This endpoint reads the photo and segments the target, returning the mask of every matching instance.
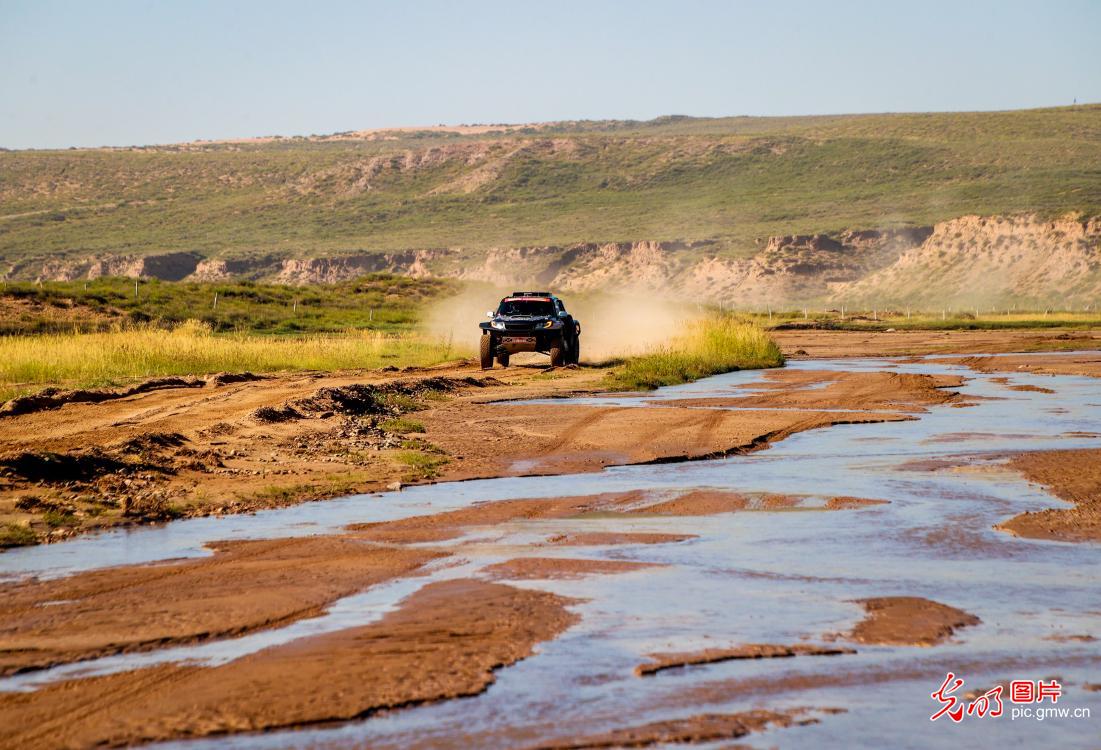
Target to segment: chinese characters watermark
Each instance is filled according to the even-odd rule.
[[[1090,708],[1056,706],[1063,692],[1063,687],[1055,678],[1048,680],[1014,680],[1009,683],[1007,700],[1012,705],[1009,713],[1011,720],[1026,718],[1041,720],[1048,718],[1090,718]],[[1003,701],[1004,685],[997,685],[978,695],[972,693],[969,700],[954,694],[964,685],[964,680],[949,671],[940,687],[929,695],[940,706],[930,717],[931,722],[946,717],[954,723],[961,723],[966,717],[983,718],[998,718],[1006,713]]]

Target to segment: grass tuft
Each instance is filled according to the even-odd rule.
[[[608,387],[614,390],[645,390],[688,382],[713,375],[740,369],[752,369],[781,366],[784,360],[779,348],[759,326],[733,318],[715,316],[690,323],[684,333],[669,345],[644,355],[630,358],[605,376]]]
[[[28,527],[13,523],[0,524],[0,549],[22,546],[29,546],[37,543],[37,537],[34,531]]]
[[[448,457],[442,454],[417,450],[405,450],[396,455],[398,462],[408,467],[407,480],[412,481],[432,479],[439,475],[439,469],[449,461]]]
[[[50,528],[55,528],[78,525],[78,519],[72,513],[54,510],[47,510],[42,518]]]
[[[384,432],[401,435],[412,433],[421,433],[425,432],[425,428],[422,422],[414,420],[399,417],[384,421],[379,426]]]

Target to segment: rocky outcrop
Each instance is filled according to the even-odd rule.
[[[171,281],[183,280],[195,272],[203,257],[195,253],[177,252],[171,253],[130,256],[107,255],[90,257],[74,261],[66,260],[47,260],[40,268],[36,278],[44,280],[61,280],[90,279],[108,276],[139,278],[156,278]]]
[[[725,302],[738,307],[771,306],[807,304],[821,300],[843,286],[896,261],[904,251],[923,241],[932,231],[931,227],[899,230],[870,230],[845,232],[836,236],[818,235],[775,236],[768,239],[760,252],[748,259],[710,258],[694,264],[676,281],[679,288],[706,299]]]
[[[236,279],[255,279],[277,273],[283,262],[279,257],[270,256],[230,259],[205,259],[199,262],[190,280],[199,281],[226,281]]]
[[[1101,299],[1101,217],[1083,218],[1069,216],[1049,221],[1032,216],[999,217],[966,216],[937,224],[925,241],[906,250],[895,262],[836,291],[855,304],[888,304],[941,305],[966,309],[1005,308],[1014,304],[1031,307],[1050,306],[1065,309],[1097,304]]]
[[[79,260],[49,260],[37,266],[26,262],[9,270],[8,278],[70,279],[120,276],[213,281],[245,278],[291,284],[334,283],[376,272],[488,282],[496,285],[537,286],[571,293],[603,289],[647,291],[748,308],[836,304],[883,306],[907,304],[982,308],[1012,304],[1066,307],[1096,304],[1101,293],[1101,218],[1044,220],[1033,216],[993,217],[966,216],[929,227],[901,229],[848,231],[830,235],[782,235],[759,240],[756,254],[742,258],[719,255],[710,242],[655,242],[583,243],[566,246],[509,247],[480,250],[452,248],[350,253],[325,257],[281,257],[273,254],[237,259],[204,259],[190,252],[140,256],[97,256]]]
[[[322,258],[301,258],[283,260],[278,271],[272,279],[275,283],[296,284],[319,283],[336,283],[372,273],[384,272],[419,277],[431,276],[428,264],[451,253],[447,250],[411,250],[397,253],[360,254]]]

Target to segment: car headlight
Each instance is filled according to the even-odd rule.
[[[496,329],[500,330],[505,328],[505,324],[500,321],[495,320],[491,322],[491,326]]]

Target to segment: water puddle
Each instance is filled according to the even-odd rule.
[[[1,681],[0,689],[29,689],[47,680],[179,660],[216,664],[274,644],[376,619],[429,580],[474,575],[485,565],[523,555],[616,559],[664,565],[623,574],[514,583],[579,598],[580,622],[556,640],[542,644],[536,655],[498,673],[495,685],[478,697],[411,708],[333,727],[174,743],[182,747],[426,747],[457,744],[507,748],[568,734],[578,726],[590,733],[699,713],[793,706],[837,706],[849,712],[822,718],[821,724],[741,739],[751,745],[953,747],[964,741],[1022,746],[1096,742],[1101,693],[1084,691],[1082,683],[1097,681],[1101,643],[1065,640],[1065,635],[1101,635],[1097,582],[1101,546],[1023,540],[991,528],[1014,514],[1063,504],[1003,466],[1007,452],[1101,446],[1100,381],[1083,377],[977,373],[933,357],[918,361],[877,359],[791,362],[790,369],[905,372],[966,376],[962,392],[977,399],[971,408],[934,407],[916,421],[841,425],[797,434],[761,452],[712,461],[611,468],[599,473],[551,477],[518,477],[424,486],[231,517],[194,519],[155,528],[124,530],[0,555],[0,576],[55,576],[91,568],[208,554],[202,544],[213,540],[294,536],[337,531],[349,523],[382,521],[458,508],[480,501],[648,490],[660,494],[697,488],[804,496],[802,512],[737,512],[704,517],[609,516],[518,521],[472,531],[461,541],[463,564],[437,566],[427,576],[401,580],[340,601],[325,615],[266,633],[153,653],[113,657]],[[824,643],[864,617],[856,598],[897,595],[926,597],[973,613],[983,624],[959,631],[949,643],[927,648],[856,645],[857,655],[725,662],[636,678],[632,669],[653,653],[752,643]],[[1008,679],[1059,676],[1068,686],[1059,705],[1091,706],[1094,720],[974,720],[958,726],[927,721],[936,706],[929,696],[950,669],[966,679],[968,690]],[[659,405],[664,399],[748,395],[763,381],[760,372],[735,372],[639,398],[617,396],[586,398],[584,403]],[[530,546],[561,535],[606,531],[694,535],[686,542],[582,547]],[[889,504],[837,511],[815,510],[835,495],[887,500]],[[1008,378],[1008,385],[1042,385],[1057,392],[1014,391],[992,378]]]

